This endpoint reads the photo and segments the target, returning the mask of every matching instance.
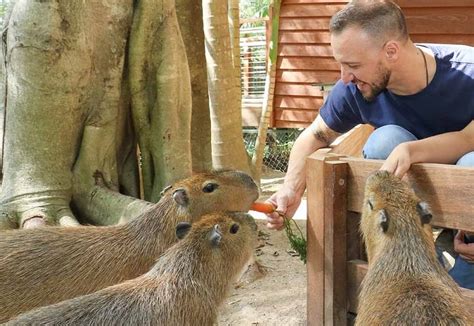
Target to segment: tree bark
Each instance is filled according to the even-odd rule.
[[[69,206],[74,191],[84,192],[88,185],[94,184],[92,174],[84,180],[84,185],[73,187],[73,176],[87,171],[90,167],[80,168],[81,157],[75,165],[81,143],[92,144],[93,133],[86,131],[84,126],[99,131],[97,137],[109,136],[99,144],[106,147],[98,149],[94,156],[96,165],[108,165],[114,173],[107,176],[117,182],[115,157],[107,157],[107,151],[116,146],[116,128],[124,52],[132,10],[131,0],[116,1],[111,7],[101,2],[66,2],[58,1],[36,2],[21,0],[16,2],[9,20],[6,46],[7,102],[4,157],[4,175],[1,198],[3,226],[21,226],[30,219],[37,217],[49,224],[77,224]],[[96,18],[99,13],[102,19]]]
[[[207,78],[206,61],[204,49],[204,36],[202,16],[202,5],[201,1],[189,0],[177,0],[176,5],[178,19],[183,39],[186,49],[190,73],[192,92],[192,110],[191,133],[192,167],[193,171],[205,171],[212,169],[211,142],[211,124],[210,120]]]
[[[124,0],[113,1],[39,1],[17,0],[8,21],[4,45],[6,112],[3,181],[0,197],[0,229],[35,226],[47,224],[77,225],[76,217],[93,224],[112,224],[132,218],[151,204],[137,199],[139,192],[139,178],[136,152],[137,131],[144,157],[143,166],[148,173],[146,197],[156,202],[163,185],[172,180],[189,175],[191,168],[189,136],[191,100],[187,63],[174,9],[174,1]],[[132,126],[131,106],[136,120]]]
[[[241,128],[242,124],[241,109],[237,100],[240,96],[240,88],[235,87],[235,80],[229,30],[228,15],[228,1],[203,0],[203,8],[204,30],[206,41],[206,56],[208,75],[209,98],[211,114],[213,167],[218,168],[233,168],[250,172],[247,153],[244,146]]]
[[[266,73],[264,97],[262,105],[262,111],[260,121],[258,127],[258,134],[255,146],[255,151],[252,158],[252,166],[255,170],[253,175],[256,180],[260,180],[262,169],[264,150],[266,145],[267,133],[273,109],[273,97],[275,84],[277,52],[278,46],[279,17],[280,13],[281,0],[273,0],[269,9],[271,22],[270,33],[270,39],[271,39],[267,62]]]
[[[159,1],[141,0],[136,7],[130,38],[129,57],[129,64],[133,119],[138,138],[141,154],[145,200],[154,202],[158,201],[162,188],[174,180],[186,177],[191,174],[191,157],[190,136],[191,108],[192,104],[190,78],[187,59],[184,45],[180,32],[176,15],[174,0],[165,0]]]
[[[232,51],[232,66],[234,77],[234,86],[238,91],[234,91],[236,98],[236,104],[241,112],[242,101],[241,90],[241,71],[240,48],[240,19],[239,0],[228,0],[228,4],[229,8],[228,13],[229,28],[231,49]]]

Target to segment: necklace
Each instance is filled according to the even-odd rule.
[[[418,47],[418,49],[421,53],[423,58],[425,70],[426,84],[425,88],[426,87],[428,86],[428,78],[429,80],[428,71],[426,58],[424,52],[420,49]]]

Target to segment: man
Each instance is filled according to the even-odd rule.
[[[304,166],[306,157],[317,149],[328,146],[335,138],[360,123],[368,123],[376,128],[365,144],[363,154],[365,158],[386,159],[382,168],[403,177],[412,164],[421,162],[445,163],[474,167],[474,48],[460,45],[439,45],[431,44],[415,45],[409,38],[404,17],[399,7],[391,1],[353,1],[330,19],[331,43],[334,57],[341,64],[341,78],[332,90],[315,121],[298,138],[291,151],[288,170],[282,188],[268,200],[280,211],[292,217],[300,203],[306,187]],[[474,245],[464,243],[464,235],[458,234],[456,250],[467,260],[474,258]],[[284,220],[275,213],[268,215],[268,228],[282,230]],[[474,288],[474,264],[467,263],[468,284],[458,280],[461,285]]]

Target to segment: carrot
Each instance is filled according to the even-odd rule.
[[[265,213],[267,214],[272,213],[275,211],[275,207],[271,204],[270,203],[258,202],[254,202],[251,206],[251,208],[250,209],[258,212]]]

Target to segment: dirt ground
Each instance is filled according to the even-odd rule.
[[[259,245],[255,252],[258,263],[264,266],[265,274],[260,273],[254,265],[245,273],[239,283],[235,285],[231,293],[220,310],[219,326],[236,325],[306,325],[306,267],[300,259],[291,249],[285,231],[271,231],[266,228],[263,214],[255,213],[259,230]],[[262,180],[262,191],[260,200],[264,200],[278,189],[283,180],[283,173],[266,171]],[[306,236],[306,214],[303,206],[295,215],[295,219]]]

